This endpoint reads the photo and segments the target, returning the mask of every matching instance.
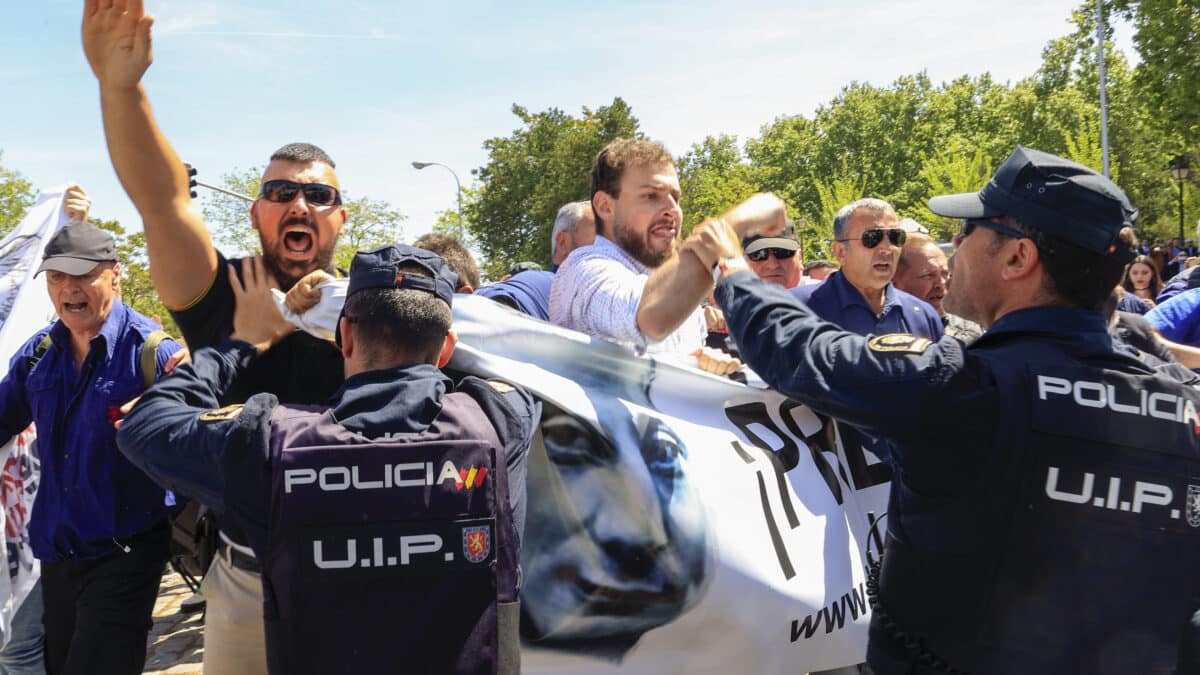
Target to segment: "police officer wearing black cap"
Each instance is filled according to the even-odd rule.
[[[125,419],[118,441],[123,452],[155,480],[227,514],[243,527],[262,566],[268,665],[274,675],[304,673],[482,673],[519,671],[517,588],[520,534],[523,528],[526,455],[539,407],[527,393],[510,385],[467,377],[455,387],[440,371],[455,347],[450,308],[457,277],[436,253],[393,244],[355,256],[337,334],[347,379],[328,407],[280,405],[273,394],[258,394],[242,405],[217,408],[226,388],[257,356],[291,332],[270,296],[260,259],[244,266],[241,284],[230,274],[237,301],[233,336],[219,347],[202,349],[168,381],[148,392]]]
[[[872,565],[869,589],[874,599],[867,660],[877,675],[942,673],[1019,674],[1196,672],[1195,624],[1200,623],[1200,416],[1200,394],[1113,350],[1100,308],[1133,254],[1130,224],[1136,213],[1116,184],[1082,165],[1018,146],[979,193],[932,198],[929,205],[934,213],[963,219],[948,309],[981,323],[988,331],[969,348],[953,338],[936,342],[905,334],[858,337],[821,320],[787,293],[742,271],[735,244],[745,234],[716,221],[703,224],[709,246],[689,249],[721,269],[715,294],[745,359],[765,380],[814,409],[856,425],[889,441],[895,465],[882,566]],[[769,230],[783,226],[781,211]]]

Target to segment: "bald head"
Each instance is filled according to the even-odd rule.
[[[930,236],[918,233],[910,234],[902,249],[896,273],[893,282],[896,287],[927,302],[937,310],[940,316],[946,312],[941,304],[949,285],[949,267],[946,255]]]

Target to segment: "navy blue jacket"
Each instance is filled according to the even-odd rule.
[[[931,651],[972,672],[1037,673],[1098,672],[1082,665],[1100,654],[1089,644],[1071,639],[1126,628],[1130,636],[1151,625],[1160,633],[1164,622],[1182,629],[1193,610],[1151,609],[1142,616],[1128,607],[1165,594],[1181,605],[1197,598],[1192,562],[1198,556],[1191,528],[1200,526],[1200,509],[1193,506],[1186,476],[1195,474],[1197,457],[1195,393],[1154,373],[1135,359],[1116,353],[1100,313],[1065,307],[1026,308],[1002,316],[970,349],[951,337],[935,342],[911,336],[862,337],[822,320],[788,293],[746,271],[722,279],[714,292],[744,360],[772,386],[816,410],[866,430],[888,441],[894,468],[888,514],[888,541],[880,590],[907,636],[942,646]],[[1145,519],[1129,515],[1127,502],[1117,509],[1116,489],[1103,472],[1095,475],[1096,492],[1110,495],[1105,505],[1092,504],[1090,481],[1081,489],[1078,469],[1057,486],[1087,495],[1054,513],[1058,521],[1032,519],[1033,504],[1009,489],[1018,484],[1035,496],[1051,489],[1045,474],[1018,472],[1068,448],[1098,464],[1121,465],[1133,476],[1163,474],[1148,486],[1174,480],[1172,505],[1149,512]],[[1171,393],[1139,415],[1135,391],[1109,389],[1109,408],[1095,402],[1096,382],[1070,396],[1070,379],[1056,379],[1050,396],[1026,385],[1034,372],[1070,371],[1083,380],[1148,383]],[[933,673],[935,668],[911,670],[896,652],[898,636],[877,607],[872,623],[868,660],[877,673]],[[1039,575],[1041,563],[1077,559],[1076,575]],[[1027,600],[1030,611],[1019,615],[987,613],[996,593],[1011,607]],[[971,664],[985,645],[1004,667],[974,669]],[[1131,638],[1106,659],[1156,649]],[[888,584],[888,562],[909,564],[902,583]],[[1093,529],[1062,527],[1066,519],[1087,517]],[[1181,532],[1168,555],[1163,555],[1164,532]],[[1121,529],[1096,530],[1096,521],[1120,519]],[[1128,444],[1153,451],[1113,453],[1110,446]],[[1154,659],[1173,660],[1173,645],[1161,645]],[[980,630],[991,624],[1010,631],[1004,635]],[[1058,549],[1044,540],[1061,532]],[[1012,632],[1037,639],[1006,639]],[[1013,568],[1028,577],[1016,583]],[[1140,544],[1155,541],[1154,554]],[[1034,541],[1046,548],[1028,551]]]
[[[16,353],[0,386],[0,439],[6,440],[25,429],[31,421],[36,422],[41,475],[29,526],[31,550],[38,559],[49,562],[100,557],[117,551],[113,538],[126,538],[144,531],[167,517],[163,491],[117,452],[113,422],[120,416],[117,408],[140,395],[144,386],[140,360],[143,343],[159,326],[116,299],[98,335],[92,338],[82,369],[77,372],[71,353],[69,330],[60,320],[37,332]],[[169,357],[181,348],[172,340],[163,340],[157,348],[157,372],[159,376]],[[31,369],[34,351],[48,332],[53,343]]]
[[[205,348],[191,355],[193,359],[148,391],[125,419],[116,441],[124,454],[160,484],[235,519],[259,557],[265,552],[271,481],[269,436],[271,414],[279,400],[272,394],[256,394],[243,405],[218,407],[229,387],[256,359],[255,349],[244,342],[227,340],[217,348]],[[389,432],[404,433],[424,431],[440,409],[440,398],[453,387],[452,382],[433,365],[415,365],[361,373],[349,378],[333,397],[333,416],[349,430],[374,436]],[[540,414],[540,404],[521,388],[479,401],[505,447],[510,497],[517,533],[524,531],[526,461],[534,426]]]
[[[791,293],[824,319],[832,322],[846,330],[863,335],[879,335],[891,333],[909,333],[937,341],[944,333],[944,327],[936,310],[927,303],[889,283],[885,290],[885,299],[881,314],[877,316],[860,292],[846,278],[840,270],[832,273],[820,285],[803,285],[792,289]]]

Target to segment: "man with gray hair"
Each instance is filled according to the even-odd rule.
[[[899,226],[895,210],[888,202],[873,198],[863,198],[845,206],[835,215],[833,252],[841,268],[830,274],[822,284],[796,287],[791,292],[822,318],[861,335],[907,333],[937,341],[944,333],[938,312],[926,302],[896,288],[891,282],[896,272],[901,249],[909,234]]]
[[[596,226],[590,201],[576,201],[564,205],[558,211],[551,234],[551,245],[552,271],[556,271],[559,266],[574,249],[592,245],[596,237]]]
[[[552,281],[559,266],[573,250],[594,244],[596,236],[596,228],[590,201],[578,201],[565,204],[559,209],[551,233],[551,256],[553,263],[551,271],[535,270],[522,271],[507,278],[478,290],[477,294],[484,296],[542,320],[549,320],[549,303]]]

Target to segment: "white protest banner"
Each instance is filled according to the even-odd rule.
[[[803,673],[863,661],[869,615],[864,586],[867,553],[879,554],[891,471],[864,447],[858,434],[777,393],[650,358],[638,358],[620,347],[542,322],[482,298],[460,295],[455,298],[454,324],[460,343],[451,367],[469,373],[503,378],[523,385],[544,402],[544,411],[528,467],[528,510],[522,555],[523,672],[530,673]]]
[[[54,319],[54,309],[44,285],[33,278],[46,243],[65,222],[62,206],[67,184],[41,194],[16,228],[0,242],[0,377],[7,375],[10,358],[32,335]],[[36,453],[36,433],[32,425],[0,448],[0,530],[4,545],[0,549],[0,569],[7,569],[8,574],[0,574],[0,647],[8,641],[12,616],[40,576],[40,566],[30,550],[28,539],[28,519],[36,492],[39,474]]]

